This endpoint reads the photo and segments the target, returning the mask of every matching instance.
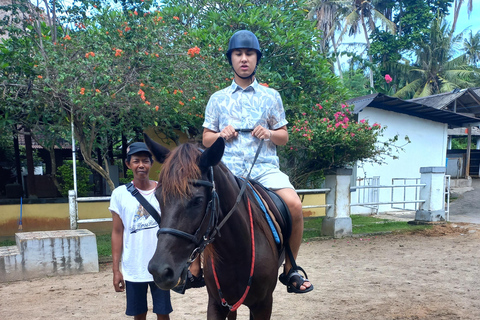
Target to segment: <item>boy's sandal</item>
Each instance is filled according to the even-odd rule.
[[[287,286],[287,292],[292,293],[305,293],[309,292],[313,290],[313,284],[309,287],[304,290],[301,290],[301,286],[302,286],[304,282],[310,282],[306,273],[302,268],[297,266],[297,269],[291,268],[288,274],[282,273],[279,277],[280,282],[286,286]],[[300,274],[299,271],[302,271],[305,277]]]
[[[189,269],[187,272],[187,277],[185,287],[186,285],[186,289],[193,288],[200,288],[205,286],[205,281],[203,275],[203,271],[201,268],[198,276],[194,276],[190,271]]]
[[[205,283],[203,275],[203,271],[204,270],[200,269],[200,273],[198,276],[194,276],[190,271],[191,270],[187,270],[187,273],[185,281],[180,285],[177,286],[172,289],[175,292],[180,294],[184,294],[187,289],[194,288],[200,288],[206,285],[205,284]]]

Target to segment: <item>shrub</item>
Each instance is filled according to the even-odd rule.
[[[73,160],[68,160],[62,165],[57,168],[57,178],[59,182],[61,189],[60,191],[63,197],[68,197],[68,191],[74,189],[73,172]],[[93,184],[89,180],[92,173],[86,166],[80,164],[80,162],[76,160],[77,186],[77,196],[87,196],[89,192],[93,191]]]

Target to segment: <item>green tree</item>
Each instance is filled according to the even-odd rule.
[[[424,41],[426,36],[429,32],[430,25],[437,15],[441,16],[445,16],[448,12],[451,0],[408,0],[399,2],[381,2],[384,7],[380,10],[383,12],[395,23],[397,32],[393,34],[377,28],[372,33],[370,37],[371,41],[369,52],[373,58],[376,72],[375,76],[376,90],[383,93],[384,77],[388,73],[392,78],[391,90],[393,94],[400,88],[409,83],[410,61],[415,54],[414,49],[418,49],[418,44]]]
[[[440,16],[432,22],[429,32],[418,44],[418,48],[416,52],[417,61],[410,67],[410,81],[404,87],[397,91],[396,96],[404,98],[421,97],[427,96],[444,92],[449,92],[456,88],[467,88],[474,85],[476,72],[471,68],[467,64],[462,56],[455,57],[456,47],[461,43],[462,37],[462,33],[455,36],[449,31],[448,24]]]
[[[370,52],[370,43],[369,34],[377,28],[376,21],[380,20],[385,27],[385,30],[393,34],[396,32],[396,28],[395,24],[376,9],[377,1],[353,0],[347,15],[345,17],[345,25],[342,34],[347,32],[351,36],[359,33],[363,33],[365,40],[367,53],[370,64],[369,71],[370,87],[374,88],[373,58]]]
[[[480,62],[480,31],[479,31],[475,34],[470,30],[468,37],[464,39],[463,45],[463,49],[467,61],[471,66],[478,67]]]
[[[153,126],[177,143],[176,129],[196,138],[202,130],[204,108],[212,92],[231,84],[232,72],[225,57],[228,40],[236,30],[248,29],[257,34],[264,54],[257,75],[259,82],[277,89],[282,96],[288,120],[293,124],[303,113],[307,114],[320,101],[344,101],[349,93],[331,70],[329,62],[319,49],[321,36],[313,23],[305,18],[305,2],[292,0],[236,0],[171,0],[163,1],[160,10],[153,0],[119,1],[119,8],[115,10],[102,1],[82,1],[57,9],[69,14],[60,20],[55,30],[39,18],[33,22],[28,22],[23,35],[12,37],[10,45],[3,48],[11,55],[20,42],[28,40],[31,45],[22,45],[25,54],[16,54],[9,62],[10,69],[2,75],[2,80],[9,89],[10,106],[16,110],[24,108],[12,88],[23,88],[32,103],[28,106],[52,117],[49,121],[61,125],[68,130],[73,120],[77,140],[86,163],[102,175],[113,188],[107,169],[98,164],[102,158],[105,165],[109,160],[108,154],[124,134],[129,139],[143,129]],[[370,156],[362,151],[351,151],[335,158],[334,165],[341,165]],[[306,148],[312,141],[293,138],[288,146],[279,150],[282,158],[294,157],[289,148]],[[348,148],[364,149],[373,148],[377,135],[375,130],[365,131],[365,140],[360,144],[350,143]],[[313,166],[314,161],[301,161],[294,165],[303,172],[322,170],[322,166]],[[323,144],[331,147],[345,143],[341,134],[331,136],[324,134],[329,141]],[[305,157],[331,157],[327,147],[317,152],[304,153]],[[315,145],[321,146],[323,137],[321,124],[316,130]],[[29,65],[28,72],[19,73],[16,65]]]

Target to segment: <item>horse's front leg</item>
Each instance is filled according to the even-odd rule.
[[[223,306],[214,299],[209,296],[208,302],[207,313],[207,319],[210,320],[226,320],[228,315],[228,320],[236,320],[236,312],[237,311],[230,313],[228,308]]]
[[[265,299],[261,302],[256,304],[249,307],[250,311],[250,320],[270,320],[271,318],[272,309],[273,305],[273,296],[270,296],[270,298]]]

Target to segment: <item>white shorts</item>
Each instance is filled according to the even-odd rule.
[[[295,190],[289,179],[289,177],[278,169],[273,169],[275,170],[270,170],[259,176],[254,179],[259,182],[265,187],[273,190],[277,190],[281,189],[288,188]]]

